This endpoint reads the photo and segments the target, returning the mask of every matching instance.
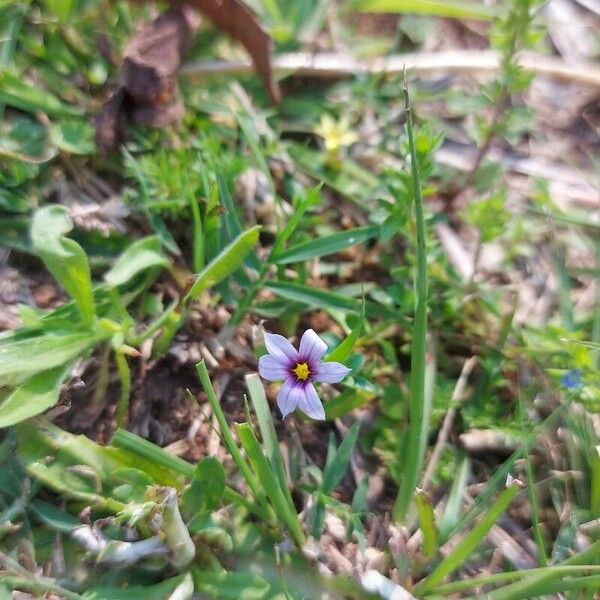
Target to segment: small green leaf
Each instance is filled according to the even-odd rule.
[[[43,261],[50,272],[72,297],[78,308],[83,322],[86,327],[91,327],[95,316],[95,311],[89,263],[86,254],[79,244],[64,236],[72,229],[73,225],[66,208],[61,206],[53,205],[38,210],[34,215],[31,228],[31,237],[34,249]]]
[[[237,237],[197,275],[195,282],[185,297],[183,301],[188,302],[196,298],[204,291],[220,282],[241,267],[247,256],[257,243],[261,227],[255,226]]]
[[[271,261],[277,264],[286,264],[308,260],[313,258],[325,256],[337,253],[346,249],[354,245],[379,236],[380,226],[374,225],[365,227],[352,229],[314,240],[310,240],[296,245],[286,250],[282,251],[272,258]]]
[[[50,128],[50,138],[56,147],[63,151],[71,154],[84,155],[89,155],[95,153],[94,136],[94,130],[92,126],[88,121],[70,119],[52,125]]]
[[[422,491],[417,491],[414,497],[414,501],[423,537],[423,551],[426,557],[430,558],[434,556],[438,548],[438,538],[433,508],[430,500],[426,493]]]
[[[190,486],[183,495],[183,506],[185,511],[190,514],[194,514],[214,510],[220,505],[226,486],[226,478],[224,469],[220,462],[214,457],[206,457],[197,464],[194,473]]]
[[[124,284],[128,282],[141,272],[152,267],[162,267],[168,265],[168,261],[161,251],[161,244],[160,239],[156,236],[150,236],[137,241],[126,248],[116,261],[112,268],[104,275],[104,279],[110,287],[115,287]]]

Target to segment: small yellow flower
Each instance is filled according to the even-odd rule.
[[[314,133],[323,138],[324,145],[327,155],[326,161],[328,165],[335,167],[339,166],[341,162],[343,149],[350,146],[358,140],[358,135],[351,129],[349,120],[343,116],[339,121],[335,121],[330,115],[325,114],[321,116],[320,123],[314,128]]]

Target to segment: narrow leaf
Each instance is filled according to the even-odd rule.
[[[332,459],[326,467],[323,476],[323,480],[321,486],[321,491],[328,496],[341,481],[348,468],[360,428],[360,424],[357,420],[345,436],[343,440]]]
[[[257,243],[259,238],[260,226],[255,226],[237,237],[197,275],[195,282],[185,297],[183,301],[188,302],[199,296],[202,292],[220,282],[241,267],[247,256]]]
[[[483,540],[499,518],[519,492],[519,488],[516,484],[512,484],[504,490],[482,518],[469,533],[458,542],[453,551],[444,558],[427,578],[415,588],[415,592],[421,593],[430,590],[462,565]]]
[[[423,536],[423,551],[426,557],[430,558],[434,556],[438,548],[438,538],[434,512],[429,498],[426,493],[422,491],[418,491],[414,496],[414,500],[421,529]]]
[[[376,237],[379,235],[380,226],[375,225],[352,229],[314,240],[310,240],[296,245],[279,253],[270,260],[277,264],[287,264],[295,262],[299,262],[340,252],[354,245]]]
[[[416,14],[459,19],[473,19],[489,21],[497,14],[493,7],[486,5],[482,2],[477,2],[465,0],[355,0],[350,2],[350,10],[373,13],[391,13]]]

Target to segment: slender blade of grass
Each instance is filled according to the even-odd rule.
[[[405,105],[408,138],[411,158],[411,164],[415,210],[417,245],[417,269],[415,291],[415,317],[413,331],[411,357],[409,427],[407,447],[408,451],[400,489],[394,507],[393,515],[396,521],[402,521],[405,517],[420,476],[425,451],[428,428],[428,411],[426,405],[426,358],[427,346],[427,299],[428,289],[424,215],[417,156],[414,139],[410,99],[406,77],[404,83]]]
[[[482,541],[501,515],[520,491],[518,485],[512,484],[503,491],[481,520],[466,536],[461,539],[452,552],[445,557],[428,577],[415,588],[415,592],[423,593],[429,591],[463,564],[466,560]]]

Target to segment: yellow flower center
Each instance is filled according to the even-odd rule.
[[[296,367],[292,370],[295,374],[299,380],[307,380],[310,374],[310,370],[307,363],[303,362],[304,363],[297,363]]]

